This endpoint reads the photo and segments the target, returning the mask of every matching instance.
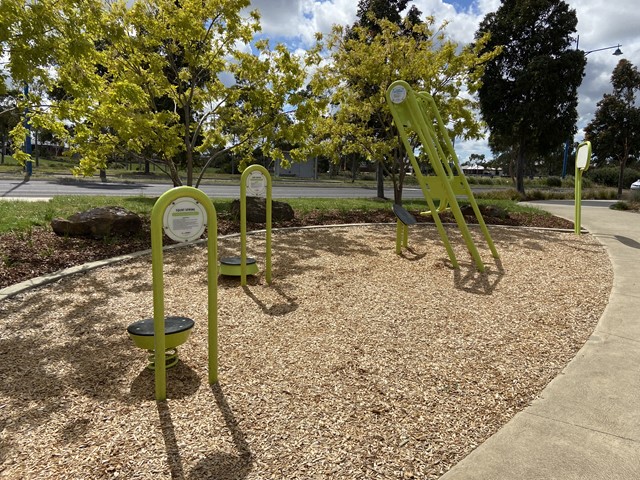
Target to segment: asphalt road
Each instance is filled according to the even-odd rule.
[[[140,196],[157,197],[169,189],[172,185],[149,183],[123,183],[110,181],[106,183],[90,181],[62,182],[55,180],[32,180],[25,182],[18,180],[0,180],[0,198],[49,198],[59,195],[96,195],[119,196]],[[376,190],[372,188],[343,186],[337,187],[328,186],[324,184],[294,184],[290,185],[274,185],[272,189],[272,198],[370,198],[376,196]],[[205,192],[208,196],[218,198],[237,198],[240,194],[240,185],[201,185],[200,189]],[[419,189],[404,187],[403,198],[423,198]],[[385,190],[385,196],[393,199],[393,190]]]

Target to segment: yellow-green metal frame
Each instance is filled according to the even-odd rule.
[[[271,177],[267,169],[260,165],[250,165],[242,172],[241,179],[240,206],[241,253],[241,264],[240,268],[241,274],[241,286],[248,284],[246,280],[247,274],[246,229],[246,180],[249,174],[254,171],[258,171],[262,173],[266,179],[267,183],[266,200],[266,243],[265,266],[265,277],[268,284],[271,284],[271,235],[272,213],[272,184]]]
[[[166,400],[166,378],[165,351],[166,347],[164,323],[163,246],[163,219],[165,211],[171,203],[180,198],[189,197],[203,205],[207,214],[208,278],[208,355],[209,383],[213,384],[218,380],[217,307],[217,217],[214,205],[204,192],[192,187],[182,186],[171,189],[159,197],[154,206],[151,213],[152,276],[153,285],[154,329],[155,375],[155,396],[158,401]]]
[[[396,235],[396,254],[400,254],[403,248],[401,247],[408,248],[408,226],[403,223],[399,220],[397,220]]]
[[[386,98],[397,128],[412,165],[419,184],[454,268],[458,268],[458,263],[438,214],[426,178],[422,173],[409,140],[407,130],[415,132],[439,180],[444,194],[439,206],[448,204],[452,212],[469,251],[479,271],[484,271],[484,265],[470,233],[459,206],[454,189],[454,183],[460,184],[472,207],[486,241],[494,258],[499,258],[498,254],[468,183],[461,168],[446,129],[432,97],[424,92],[416,94],[405,81],[399,80],[392,83],[387,90]],[[405,89],[406,95],[398,104],[391,101],[391,91],[398,86]],[[455,175],[449,163],[453,163],[457,175]],[[434,128],[434,122],[438,127],[438,133]],[[443,141],[446,155],[442,145]]]
[[[590,162],[592,151],[591,143],[588,141],[584,141],[577,146],[576,153],[574,188],[574,202],[575,206],[574,221],[574,231],[576,235],[580,235],[581,229],[581,202],[582,180],[582,175],[584,171],[588,170]],[[587,161],[584,168],[578,168],[578,154],[581,148],[587,148]]]

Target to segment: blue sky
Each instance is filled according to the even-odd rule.
[[[586,74],[579,92],[579,115],[577,140],[583,140],[582,130],[593,117],[597,103],[604,94],[611,92],[610,77],[614,67],[621,58],[625,58],[640,68],[640,9],[637,5],[637,0],[565,0],[577,13],[580,48],[586,51],[621,44],[624,55],[620,57],[611,56],[613,49],[588,54]],[[261,11],[263,34],[272,40],[284,42],[292,49],[306,48],[312,43],[315,31],[328,32],[333,24],[351,25],[356,17],[358,0],[254,0],[251,7]],[[426,15],[433,15],[438,22],[447,19],[450,23],[447,30],[452,39],[463,44],[471,41],[479,23],[487,13],[494,11],[500,6],[500,0],[413,0],[409,5],[415,5]],[[473,152],[491,156],[485,140],[469,142],[456,142],[457,155],[463,163]]]

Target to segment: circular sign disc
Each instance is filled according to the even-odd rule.
[[[204,206],[194,199],[190,197],[183,197],[177,199],[166,208],[163,218],[163,224],[164,232],[173,240],[179,242],[188,242],[198,239],[205,231],[207,215]]]
[[[265,176],[262,172],[258,171],[253,171],[247,175],[245,186],[246,184],[246,190],[248,195],[254,197],[262,197],[266,196],[267,184],[267,180]]]
[[[391,101],[395,104],[399,104],[403,102],[407,96],[407,92],[404,86],[398,85],[393,88],[390,93],[390,97]]]

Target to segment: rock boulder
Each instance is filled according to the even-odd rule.
[[[118,206],[110,206],[106,207],[100,207],[77,213],[71,216],[67,219],[59,218],[55,218],[51,221],[51,225],[55,233],[60,236],[85,237],[103,238],[113,236],[129,236],[134,235],[140,232],[142,227],[142,222],[140,217],[136,214]]]
[[[266,223],[266,199],[262,197],[246,197],[247,213],[247,222],[254,223]],[[293,220],[295,216],[294,210],[288,203],[279,201],[272,200],[272,222],[285,221]],[[233,200],[231,207],[231,213],[239,219],[240,213],[240,200]]]

